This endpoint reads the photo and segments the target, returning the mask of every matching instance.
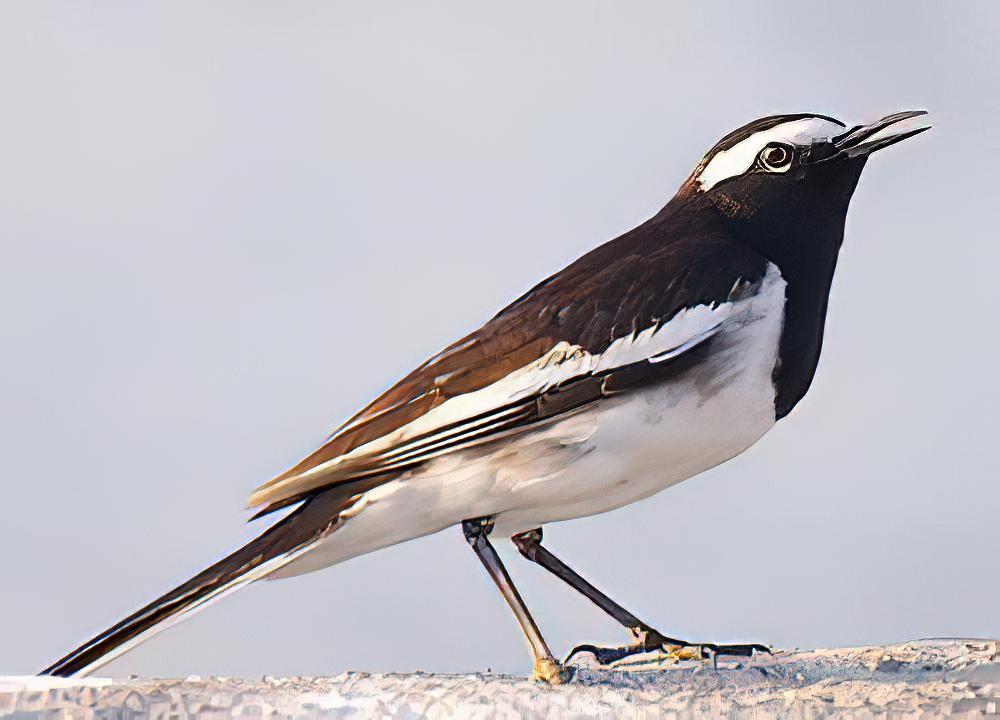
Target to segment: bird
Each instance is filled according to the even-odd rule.
[[[639,501],[738,456],[787,416],[807,392],[817,371],[829,298],[850,202],[869,156],[930,128],[905,122],[927,113],[921,110],[895,113],[870,124],[850,126],[830,116],[810,113],[778,114],[757,119],[727,134],[708,151],[666,205],[647,221],[589,252],[523,294],[479,328],[425,361],[345,422],[313,453],[251,493],[248,505],[257,519],[280,510],[286,513],[253,540],[88,641],[41,672],[53,676],[84,676],[160,631],[251,582],[300,575],[412,539],[458,527],[509,606],[532,652],[532,678],[555,685],[571,680],[573,653],[589,651],[601,668],[651,654],[674,660],[769,652],[764,644],[726,645],[668,637],[624,608],[552,553],[543,543],[542,526],[606,512]],[[631,639],[620,647],[577,646],[563,662],[555,658],[492,544],[495,538],[509,538],[521,555],[571,585],[623,626]]]

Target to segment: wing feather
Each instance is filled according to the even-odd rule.
[[[251,496],[249,506],[263,506],[264,513],[340,482],[404,470],[446,453],[496,439],[577,408],[638,382],[653,380],[686,355],[707,342],[725,322],[735,300],[755,292],[767,269],[767,260],[731,239],[713,214],[688,227],[660,214],[631,232],[595,250],[529,291],[480,328],[432,357],[341,426],[320,448],[289,470],[259,487]]]
[[[734,303],[727,303],[717,307],[700,306],[688,312],[701,320],[700,324],[673,322],[655,332],[644,331],[637,336],[627,336],[609,346],[606,355],[618,359],[610,362],[562,343],[537,361],[486,388],[448,401],[386,436],[382,436],[346,454],[262,488],[251,500],[252,504],[272,504],[337,484],[384,473],[399,473],[443,454],[493,441],[536,424],[566,414],[635,385],[652,383],[666,376],[678,360],[703,345],[722,329]],[[672,331],[684,330],[684,336]],[[665,346],[663,339],[673,342]]]

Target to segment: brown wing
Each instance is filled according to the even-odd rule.
[[[670,205],[663,212],[627,234],[592,251],[525,294],[480,328],[429,359],[341,426],[325,444],[295,466],[258,488],[251,497],[250,506],[265,505],[264,513],[342,479],[396,469],[401,451],[390,443],[359,467],[354,464],[324,473],[326,467],[362,445],[388,437],[447,400],[480,390],[550,354],[561,342],[597,354],[617,338],[666,322],[683,308],[725,302],[735,292],[759,280],[766,270],[766,261],[750,249],[730,239],[711,212],[687,227],[671,222]],[[465,418],[464,433],[470,420],[478,432],[503,431],[506,425],[497,421],[516,414],[518,409],[499,405],[480,417]]]

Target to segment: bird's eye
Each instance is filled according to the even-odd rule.
[[[761,152],[759,156],[760,163],[763,168],[767,170],[780,172],[786,170],[791,164],[794,154],[793,148],[787,145],[779,143],[772,143],[765,147]]]

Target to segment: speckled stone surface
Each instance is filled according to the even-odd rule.
[[[329,678],[265,678],[258,680],[223,678],[171,680],[59,680],[47,678],[0,678],[0,717],[5,718],[283,718],[581,718],[585,717],[628,718],[819,718],[1000,717],[1000,648],[995,640],[941,640],[912,642],[889,646],[777,653],[744,662],[690,663],[663,670],[618,672],[598,671],[581,667],[570,685],[545,687],[520,677],[486,674],[455,675],[346,673]]]

